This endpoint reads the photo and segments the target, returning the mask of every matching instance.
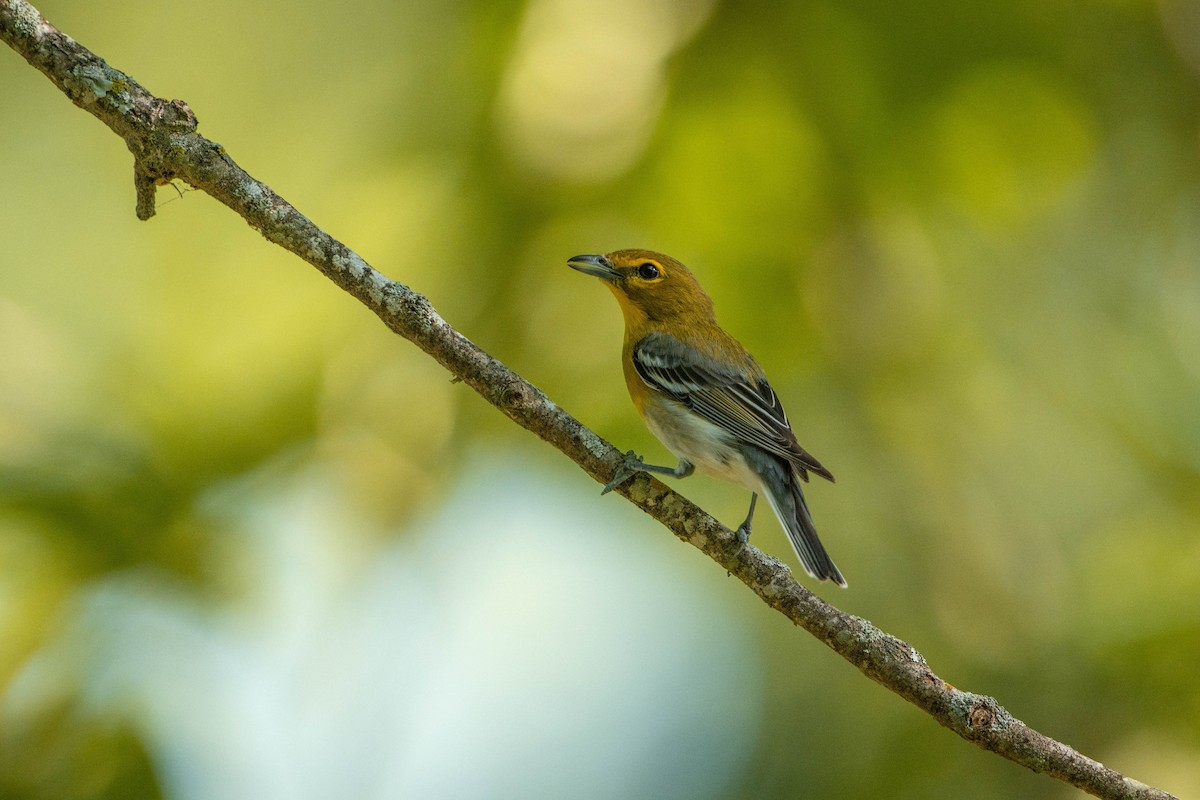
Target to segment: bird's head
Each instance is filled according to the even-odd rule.
[[[667,320],[697,315],[710,320],[713,316],[713,305],[692,274],[682,263],[668,256],[653,251],[637,249],[624,249],[601,255],[579,255],[568,260],[568,265],[574,269],[599,278],[607,284],[617,298],[628,324]]]

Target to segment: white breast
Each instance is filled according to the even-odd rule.
[[[664,446],[679,458],[691,462],[699,471],[757,492],[761,490],[761,480],[750,468],[734,444],[734,437],[723,429],[676,403],[666,403],[647,408],[646,420],[648,427]]]

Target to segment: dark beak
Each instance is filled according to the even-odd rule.
[[[568,259],[568,266],[578,271],[609,281],[616,281],[618,274],[604,255],[579,255]]]

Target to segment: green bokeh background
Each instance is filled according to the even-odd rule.
[[[161,96],[187,100],[207,137],[384,273],[425,293],[449,322],[617,445],[666,458],[636,418],[620,382],[618,310],[605,290],[564,266],[573,254],[637,246],[666,251],[689,264],[715,299],[721,321],[759,356],[803,441],[839,478],[809,493],[819,526],[851,588],[814,590],[912,643],[956,686],[996,696],[1017,717],[1121,771],[1184,796],[1200,795],[1200,82],[1200,16],[1191,0],[830,1],[787,4],[573,0],[479,3],[45,2],[38,7],[53,23]],[[596,595],[655,596],[698,641],[751,722],[730,727],[729,764],[682,797],[1075,797],[1079,793],[972,747],[865,679],[643,516],[606,497],[566,460],[513,425],[302,262],[270,245],[205,194],[164,187],[152,222],[135,220],[130,157],[121,142],[7,49],[0,54],[0,790],[2,798],[188,797],[178,764],[205,771],[203,752],[163,746],[163,734],[194,721],[130,682],[95,699],[120,646],[79,635],[100,596],[132,581],[135,597],[181,596],[198,615],[253,613],[267,631],[287,615],[255,603],[253,589],[290,549],[287,523],[278,548],[256,561],[229,528],[271,527],[254,511],[269,497],[335,497],[325,560],[363,565],[396,548],[435,547],[431,571],[457,559],[429,530],[478,529],[497,561],[482,560],[581,631],[610,626],[615,647],[639,647],[606,601],[584,611],[532,553],[555,547],[577,515],[605,514],[597,529],[625,554],[593,574]],[[479,493],[502,476],[513,509],[556,505],[529,551],[509,550]],[[745,492],[697,476],[680,489],[727,522],[741,519]],[[565,646],[536,623],[511,634],[506,616],[487,625],[497,641],[537,653]],[[642,796],[616,755],[576,796]],[[482,796],[549,797],[536,762],[512,762],[510,782]],[[754,543],[792,562],[778,526],[762,517]],[[451,662],[465,684],[494,673],[495,664],[465,656]],[[562,712],[535,691],[523,706],[533,728]],[[505,737],[482,738],[458,752],[465,773]],[[560,552],[584,576],[594,567],[587,542]],[[682,786],[650,747],[642,772]],[[337,785],[336,796],[400,796],[383,788]],[[705,700],[699,688],[679,696],[679,720]],[[266,760],[247,744],[248,774]],[[720,717],[696,728],[721,739]],[[119,603],[100,627],[124,625]],[[575,763],[548,747],[545,762]]]

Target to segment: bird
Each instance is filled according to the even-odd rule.
[[[758,494],[765,496],[809,576],[845,587],[846,581],[820,541],[801,486],[812,473],[833,482],[835,476],[799,444],[781,403],[755,358],[717,323],[713,302],[687,267],[671,256],[645,249],[623,249],[600,255],[577,255],[567,261],[569,267],[600,279],[613,292],[624,316],[623,372],[631,399],[650,431],[680,462],[674,467],[647,464],[631,450],[601,494],[611,491],[641,471],[686,478],[697,470],[751,490],[749,513],[735,532],[743,546],[749,538]]]

